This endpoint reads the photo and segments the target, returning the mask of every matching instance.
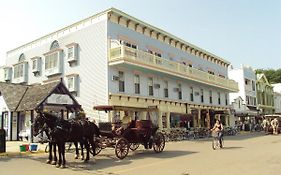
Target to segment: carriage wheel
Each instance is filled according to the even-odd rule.
[[[129,151],[129,145],[128,141],[124,138],[120,138],[117,142],[115,148],[115,152],[116,156],[120,159],[124,159],[127,155]]]
[[[165,138],[163,134],[158,132],[158,133],[155,134],[153,138],[153,148],[156,153],[159,153],[163,151],[165,146]]]
[[[134,151],[137,150],[140,144],[138,143],[130,143],[130,148],[129,146],[130,150]]]

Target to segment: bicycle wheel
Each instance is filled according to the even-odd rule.
[[[215,150],[216,149],[217,141],[216,137],[213,137],[212,142],[212,149]]]

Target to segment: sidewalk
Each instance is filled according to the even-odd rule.
[[[29,152],[31,151],[21,152],[20,151],[20,145],[29,144],[31,143],[27,141],[7,141],[6,144],[6,153],[0,153],[0,157],[3,156],[18,156],[31,155],[41,153],[45,153],[45,148],[47,143],[43,144],[38,143],[34,143],[37,144],[38,146],[38,147],[37,151]]]

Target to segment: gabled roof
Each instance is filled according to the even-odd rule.
[[[28,86],[26,85],[14,84],[10,83],[0,82],[0,92],[4,99],[6,103],[9,110],[11,111],[15,111],[24,95],[28,88]]]
[[[28,88],[24,96],[17,109],[16,110],[18,111],[31,110],[36,108],[53,90],[53,89],[57,87],[60,83],[59,81],[55,82],[52,82],[47,84],[41,85],[35,85]]]
[[[267,79],[265,75],[266,74],[261,73],[263,74],[257,74],[257,80],[258,82],[262,82],[262,81],[271,86],[271,85]]]
[[[42,84],[30,86],[17,84],[5,83],[0,83],[0,90],[8,107],[10,111],[18,111],[35,110],[42,106],[48,97],[53,93],[66,94],[70,96],[74,103],[71,107],[81,107],[74,97],[70,94],[68,90],[65,86],[61,81],[57,81],[46,84]]]

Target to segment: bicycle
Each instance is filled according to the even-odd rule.
[[[224,143],[223,138],[223,136],[219,136],[219,134],[223,134],[218,132],[213,131],[212,134],[213,139],[212,142],[212,149],[215,150],[219,148],[223,148]]]

